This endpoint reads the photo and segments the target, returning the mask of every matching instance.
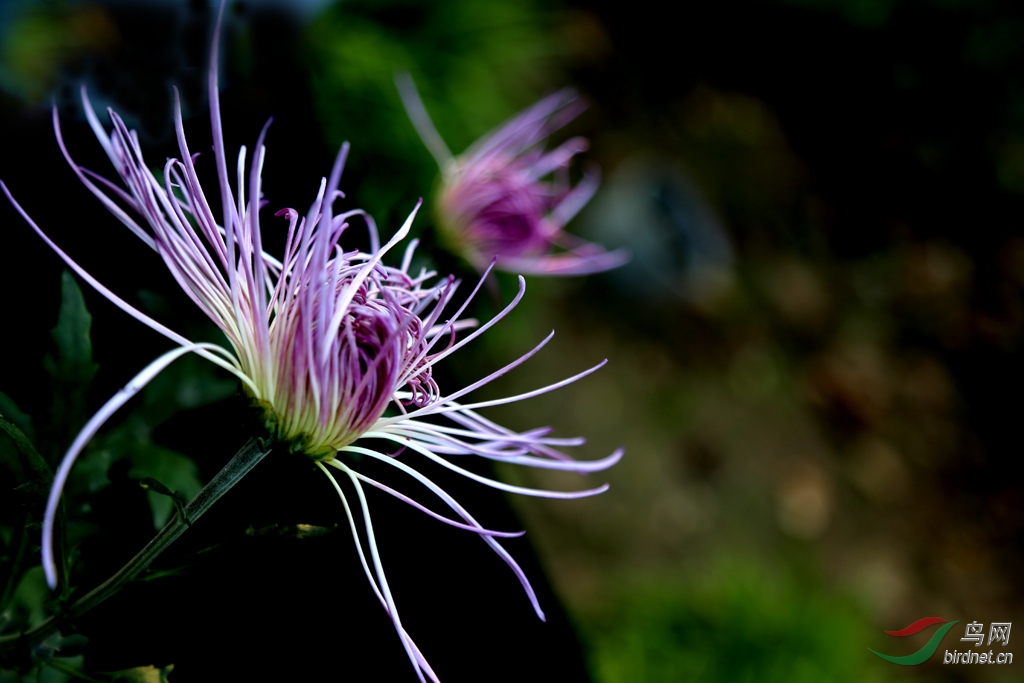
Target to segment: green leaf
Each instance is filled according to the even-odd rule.
[[[66,269],[62,274],[62,293],[57,325],[50,332],[56,347],[56,355],[47,358],[47,371],[57,379],[86,385],[95,374],[97,366],[92,360],[92,350],[90,336],[90,330],[92,318],[87,309],[81,291],[71,274]]]
[[[83,491],[93,494],[103,489],[110,484],[108,473],[112,464],[124,457],[126,451],[110,447],[106,439],[97,439],[98,444],[91,444],[79,458],[76,462],[66,489],[69,494],[75,495]]]
[[[153,665],[136,667],[133,668],[105,674],[110,677],[111,683],[168,683],[168,677],[173,668],[173,664],[158,669]]]
[[[21,411],[12,399],[2,392],[0,392],[0,414],[20,429],[31,442],[35,443],[35,434],[31,416]]]
[[[59,657],[51,655],[41,662],[42,665],[35,674],[25,677],[24,681],[34,683],[105,683],[107,682],[93,677],[82,671],[84,657],[80,655],[73,657]]]
[[[132,467],[128,475],[133,478],[155,480],[164,489],[159,492],[151,487],[147,494],[153,517],[154,527],[159,529],[165,526],[175,509],[175,503],[167,496],[175,497],[174,491],[184,500],[188,501],[195,497],[203,487],[198,475],[198,468],[192,459],[182,454],[154,445],[139,449],[131,454]]]
[[[47,617],[46,604],[50,597],[50,592],[47,586],[42,566],[35,566],[24,573],[14,592],[7,609],[30,626],[38,625]]]
[[[7,543],[13,553],[0,566],[6,576],[0,584],[0,609],[6,609],[16,596],[19,589],[14,588],[27,577],[21,573],[31,539],[35,538],[35,532],[31,531],[33,518],[37,520],[42,518],[44,505],[54,476],[46,462],[20,429],[0,415],[0,461],[7,460],[19,484],[12,489],[14,496],[20,497],[20,508],[15,525],[15,532]],[[63,507],[60,506],[57,513],[56,556],[61,585],[66,588],[67,553]],[[11,443],[14,447],[14,452],[8,447]]]
[[[37,451],[31,442],[19,428],[0,414],[0,433],[5,433],[13,443],[21,457],[20,461],[27,465],[31,474],[28,478],[24,469],[18,467],[15,471],[22,474],[21,481],[30,482],[48,486],[53,479],[53,474],[47,463]],[[4,448],[0,447],[0,455]]]
[[[207,361],[190,354],[176,362],[161,373],[147,386],[142,395],[142,404],[139,411],[149,425],[155,427],[181,411],[201,407],[228,397],[238,390],[238,382],[234,377],[223,377],[223,371]]]
[[[136,670],[144,670],[152,667],[141,667],[112,673],[90,673],[84,667],[84,659],[83,655],[69,656],[63,653],[68,639],[63,639],[55,651],[39,661],[40,666],[32,673],[22,679],[21,683],[109,683],[143,681],[166,681],[166,678],[142,678],[132,677]],[[57,651],[61,652],[60,656],[55,655]]]
[[[88,387],[98,368],[97,364],[92,361],[92,350],[90,337],[91,317],[85,305],[84,298],[73,277],[65,270],[62,274],[62,292],[57,324],[51,331],[55,351],[44,356],[44,367],[52,378],[53,399],[50,428],[46,435],[56,450],[65,445],[85,421],[85,398]]]

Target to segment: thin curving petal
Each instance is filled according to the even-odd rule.
[[[54,480],[48,498],[44,516],[42,539],[42,563],[47,582],[51,589],[55,589],[57,580],[53,549],[53,527],[61,494],[71,469],[80,453],[107,419],[170,364],[179,358],[202,348],[210,349],[219,348],[212,344],[190,344],[172,350],[164,354],[148,365],[101,407],[85,425],[64,456],[54,476]]]

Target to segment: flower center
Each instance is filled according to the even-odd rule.
[[[388,281],[374,277],[360,285],[356,294],[346,304],[346,281],[334,288],[331,305],[321,307],[319,293],[308,300],[296,297],[292,306],[280,312],[271,325],[270,337],[273,377],[263,381],[268,397],[259,401],[267,428],[293,451],[302,452],[317,460],[333,460],[339,449],[352,443],[373,427],[401,386],[408,384],[413,395],[410,403],[425,404],[438,394],[429,367],[420,356],[425,344],[422,322],[411,308],[418,300]],[[339,316],[336,311],[345,306]]]

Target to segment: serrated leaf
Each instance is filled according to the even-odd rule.
[[[62,293],[57,325],[51,330],[51,335],[56,347],[56,354],[49,359],[47,370],[57,379],[82,384],[88,383],[95,374],[97,366],[92,360],[92,352],[90,332],[92,318],[86,307],[81,291],[71,274],[66,269],[62,274]]]
[[[92,350],[90,336],[91,318],[80,290],[71,274],[65,270],[62,274],[62,292],[57,324],[50,332],[55,346],[53,353],[48,353],[43,360],[46,371],[51,375],[53,394],[50,426],[45,435],[55,451],[63,447],[85,421],[85,400],[87,389],[98,368],[97,364],[92,361]]]
[[[159,481],[165,488],[178,493],[184,501],[190,501],[203,487],[198,475],[198,468],[192,459],[182,454],[154,445],[136,450],[131,455],[132,467],[129,471],[129,477],[141,479],[150,478]],[[147,494],[152,513],[155,528],[160,529],[167,523],[174,511],[175,505],[171,499],[150,489]]]

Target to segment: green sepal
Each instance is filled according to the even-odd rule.
[[[144,477],[138,481],[140,486],[148,491],[170,498],[175,510],[182,518],[188,526],[191,526],[191,522],[184,512],[185,502],[177,491],[172,491],[159,481],[151,477]],[[157,515],[154,510],[154,517]]]
[[[172,450],[151,444],[143,446],[137,446],[130,456],[132,464],[127,476],[141,480],[154,480],[161,488],[150,487],[147,494],[153,518],[154,528],[161,529],[168,522],[175,511],[183,515],[183,506],[197,495],[202,488],[197,465],[191,458]],[[192,521],[183,517],[184,521],[188,524]]]

